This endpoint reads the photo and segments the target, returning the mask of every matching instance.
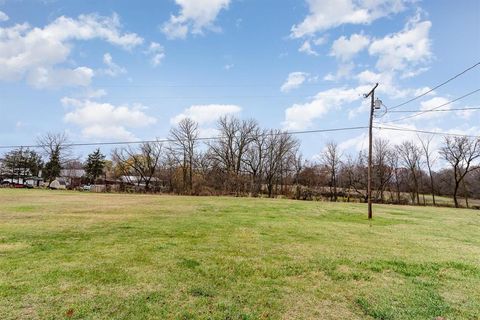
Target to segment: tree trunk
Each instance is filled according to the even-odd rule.
[[[273,185],[272,183],[268,183],[267,187],[268,191],[268,197],[271,198],[272,198]]]
[[[430,167],[430,165],[428,169],[429,169],[430,181],[431,189],[433,205],[436,206],[435,197],[434,183],[433,178],[432,172]]]
[[[453,196],[454,200],[455,208],[459,208],[458,200],[457,198],[457,194],[459,186],[459,182],[455,182],[454,192]]]
[[[465,183],[465,179],[462,179],[463,188],[464,192],[465,201],[467,209],[468,207],[469,209],[468,196],[468,191]]]

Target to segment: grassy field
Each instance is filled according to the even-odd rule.
[[[390,319],[480,319],[480,211],[461,209],[385,206],[375,206],[375,216],[371,225],[366,219],[366,206],[362,204],[332,203],[261,199],[102,194],[32,190],[0,189],[0,319]]]

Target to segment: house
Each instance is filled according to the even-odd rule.
[[[64,181],[65,185],[70,188],[74,188],[80,186],[82,183],[86,175],[86,173],[84,169],[63,169],[60,171],[60,175],[57,179],[57,180],[62,181]]]
[[[43,178],[41,178],[41,170],[38,176],[32,175],[29,169],[17,169],[12,172],[2,172],[3,179],[0,178],[1,184],[20,185],[26,185],[32,187],[39,187],[43,182]]]

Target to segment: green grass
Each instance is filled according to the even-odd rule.
[[[307,202],[284,200],[214,197],[189,197],[79,193],[36,190],[20,190],[0,189],[0,319],[403,319],[480,319],[480,211],[461,209],[375,205],[373,223],[366,220],[366,206],[362,204]]]

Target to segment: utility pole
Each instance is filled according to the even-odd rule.
[[[370,116],[369,123],[369,140],[368,163],[368,176],[367,189],[368,211],[368,220],[372,219],[373,214],[372,209],[372,138],[373,132],[372,128],[373,124],[373,118],[375,106],[375,102],[374,97],[375,90],[378,86],[377,82],[369,93],[364,95],[364,99],[365,98],[371,97]]]

